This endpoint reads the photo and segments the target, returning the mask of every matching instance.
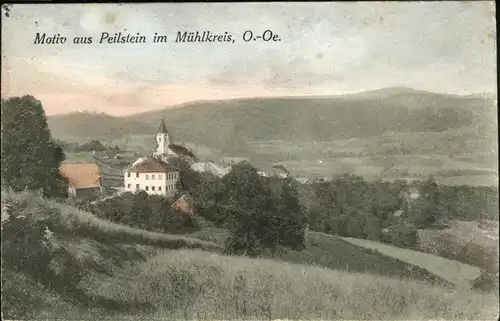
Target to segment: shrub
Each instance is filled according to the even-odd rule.
[[[418,229],[413,224],[407,223],[402,222],[397,225],[391,229],[390,235],[391,243],[396,246],[407,248],[416,248],[418,241]]]

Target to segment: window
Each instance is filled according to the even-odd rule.
[[[136,184],[136,190],[139,190],[140,188],[139,184]]]
[[[129,171],[127,174],[127,177],[131,177],[131,173]]]
[[[155,191],[155,186],[153,186],[151,187],[152,191]]]
[[[136,173],[136,177],[138,178],[139,177],[139,173]]]
[[[162,190],[161,186],[158,186],[158,191],[161,191]]]
[[[162,180],[162,175],[158,175],[158,180]]]
[[[146,175],[145,178],[147,180],[149,180],[149,175]]]
[[[149,187],[147,186],[145,186],[145,191],[148,191],[149,189]]]
[[[151,178],[153,180],[155,180],[155,175],[152,175]]]
[[[129,184],[128,183],[127,188],[131,188],[131,184]]]

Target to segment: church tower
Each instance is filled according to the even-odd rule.
[[[170,146],[170,138],[164,121],[162,117],[160,126],[156,135],[157,149],[155,154],[159,156],[165,156],[170,153],[169,144]]]

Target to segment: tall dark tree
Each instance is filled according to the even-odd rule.
[[[305,214],[305,210],[300,203],[297,183],[293,178],[287,177],[281,181],[281,188],[282,190],[279,215],[282,217],[283,227],[282,225],[283,237],[282,242],[284,246],[289,246],[295,249],[304,249],[305,226],[306,222]]]
[[[1,171],[2,183],[16,191],[25,189],[32,190],[43,190],[44,196],[67,196],[67,182],[61,175],[59,169],[61,163],[65,158],[62,148],[53,142],[45,113],[41,103],[32,96],[24,96],[22,97],[13,97],[2,101],[1,106]]]
[[[233,167],[231,171],[223,178],[223,182],[225,191],[221,200],[229,213],[231,218],[229,224],[231,234],[227,242],[226,247],[229,251],[238,253],[245,252],[249,255],[253,256],[258,254],[264,248],[273,248],[277,245],[279,236],[275,229],[276,227],[274,214],[277,210],[270,187],[251,165],[242,163]]]

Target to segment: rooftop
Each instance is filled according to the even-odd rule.
[[[192,152],[185,147],[178,145],[174,144],[170,144],[169,146],[170,150],[171,150],[178,155],[186,157],[190,157],[196,160],[198,158]]]
[[[99,167],[95,164],[90,163],[88,164],[73,164],[68,163],[60,165],[60,172],[64,177],[68,178],[70,186],[76,189],[91,188],[100,187],[101,171]]]
[[[163,172],[178,171],[177,168],[167,163],[157,159],[150,157],[151,158],[141,159],[141,161],[136,161],[132,166],[124,171],[137,172]]]

